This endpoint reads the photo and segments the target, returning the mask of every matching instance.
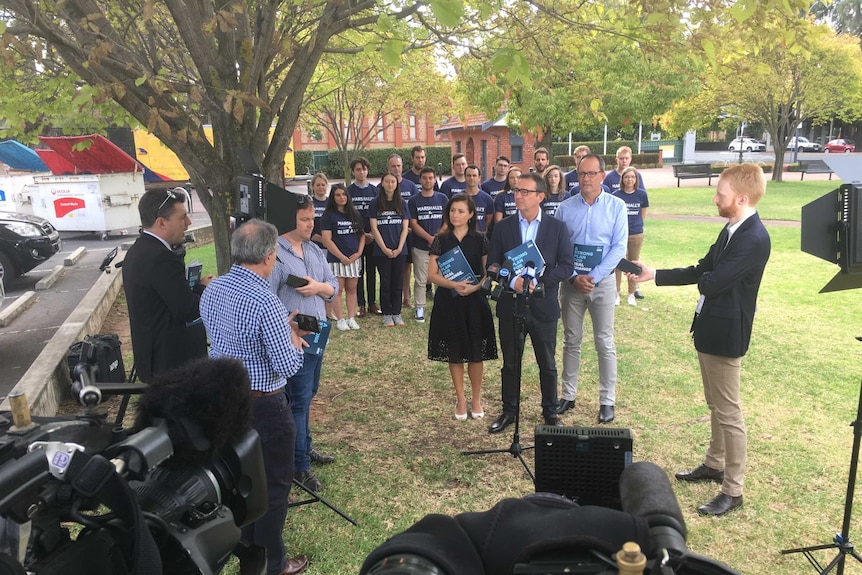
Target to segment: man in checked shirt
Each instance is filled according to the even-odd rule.
[[[268,279],[276,262],[278,232],[273,225],[254,218],[237,229],[231,238],[232,266],[229,272],[210,283],[200,303],[201,316],[210,337],[210,357],[230,356],[241,360],[249,373],[254,401],[252,426],[260,436],[266,474],[269,505],[266,514],[256,522],[243,528],[243,539],[267,550],[267,575],[292,575],[305,571],[309,559],[304,555],[288,558],[282,536],[294,467],[293,455],[296,429],[284,388],[289,378],[303,367],[302,341],[296,325],[279,299],[270,289]]]

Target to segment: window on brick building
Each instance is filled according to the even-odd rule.
[[[511,145],[511,163],[519,163],[523,162],[523,145]]]
[[[413,141],[417,140],[417,135],[416,118],[415,114],[411,111],[409,115],[408,124],[408,138]]]

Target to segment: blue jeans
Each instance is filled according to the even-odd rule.
[[[323,355],[304,353],[302,369],[288,379],[288,383],[285,389],[290,399],[290,407],[296,426],[295,450],[293,455],[295,475],[310,469],[310,459],[308,455],[312,448],[312,439],[309,428],[310,404],[319,387]]]
[[[266,549],[267,557],[267,575],[279,574],[286,566],[286,552],[282,535],[288,507],[288,497],[294,476],[292,451],[294,446],[294,422],[284,393],[270,396],[253,399],[253,411],[252,426],[258,433],[260,437],[267,484],[268,502],[268,509],[264,516],[253,523],[242,528],[242,532],[244,539]]]

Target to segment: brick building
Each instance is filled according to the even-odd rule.
[[[533,152],[536,146],[536,137],[530,134],[519,135],[508,126],[506,120],[508,113],[504,112],[495,120],[489,122],[484,114],[469,115],[464,122],[454,119],[444,122],[436,131],[438,143],[450,142],[453,153],[463,153],[471,164],[476,163],[482,170],[483,178],[491,177],[496,157],[501,155],[509,157],[512,165],[526,170],[533,165]]]
[[[367,148],[411,147],[418,144],[425,146],[431,146],[436,145],[435,136],[435,126],[431,119],[428,115],[416,115],[409,111],[402,120],[397,120],[379,131],[369,144]],[[307,128],[299,123],[293,135],[293,150],[325,151],[336,148],[336,142],[326,130],[321,128]],[[373,120],[367,117],[361,133],[367,133],[367,128]],[[383,127],[384,121],[378,124]]]

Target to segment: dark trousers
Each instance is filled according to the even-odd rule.
[[[387,315],[397,315],[401,313],[402,305],[402,296],[404,271],[406,256],[402,254],[395,258],[390,258],[383,256],[377,256],[374,258],[377,269],[380,275],[380,305],[382,314]]]
[[[264,548],[267,554],[267,575],[277,574],[284,570],[286,563],[286,551],[282,536],[288,507],[288,498],[294,474],[294,449],[296,429],[286,394],[280,393],[274,395],[253,399],[253,410],[252,427],[259,433],[266,475],[268,499],[268,510],[264,516],[242,529],[243,538],[247,541]]]
[[[294,460],[294,471],[296,475],[310,469],[310,458],[308,454],[312,449],[311,436],[309,426],[310,406],[312,399],[318,390],[319,386],[323,356],[305,353],[302,368],[288,379],[286,389],[290,399],[290,409],[292,413],[296,428]]]
[[[528,313],[525,321],[526,333],[530,335],[535,354],[536,362],[539,367],[540,386],[542,395],[542,411],[545,416],[554,415],[557,403],[557,370],[555,359],[557,328],[557,321],[538,322]],[[517,361],[514,319],[511,315],[506,317],[498,317],[500,344],[503,356],[503,366],[501,370],[501,393],[504,413],[515,415],[518,402],[518,380]]]
[[[362,273],[357,284],[357,304],[361,307],[366,307],[366,301],[368,305],[376,303],[376,280],[375,257],[373,256],[374,242],[366,243],[362,256],[363,266]],[[367,287],[367,299],[366,296],[366,285]],[[365,279],[363,283],[363,275]]]

